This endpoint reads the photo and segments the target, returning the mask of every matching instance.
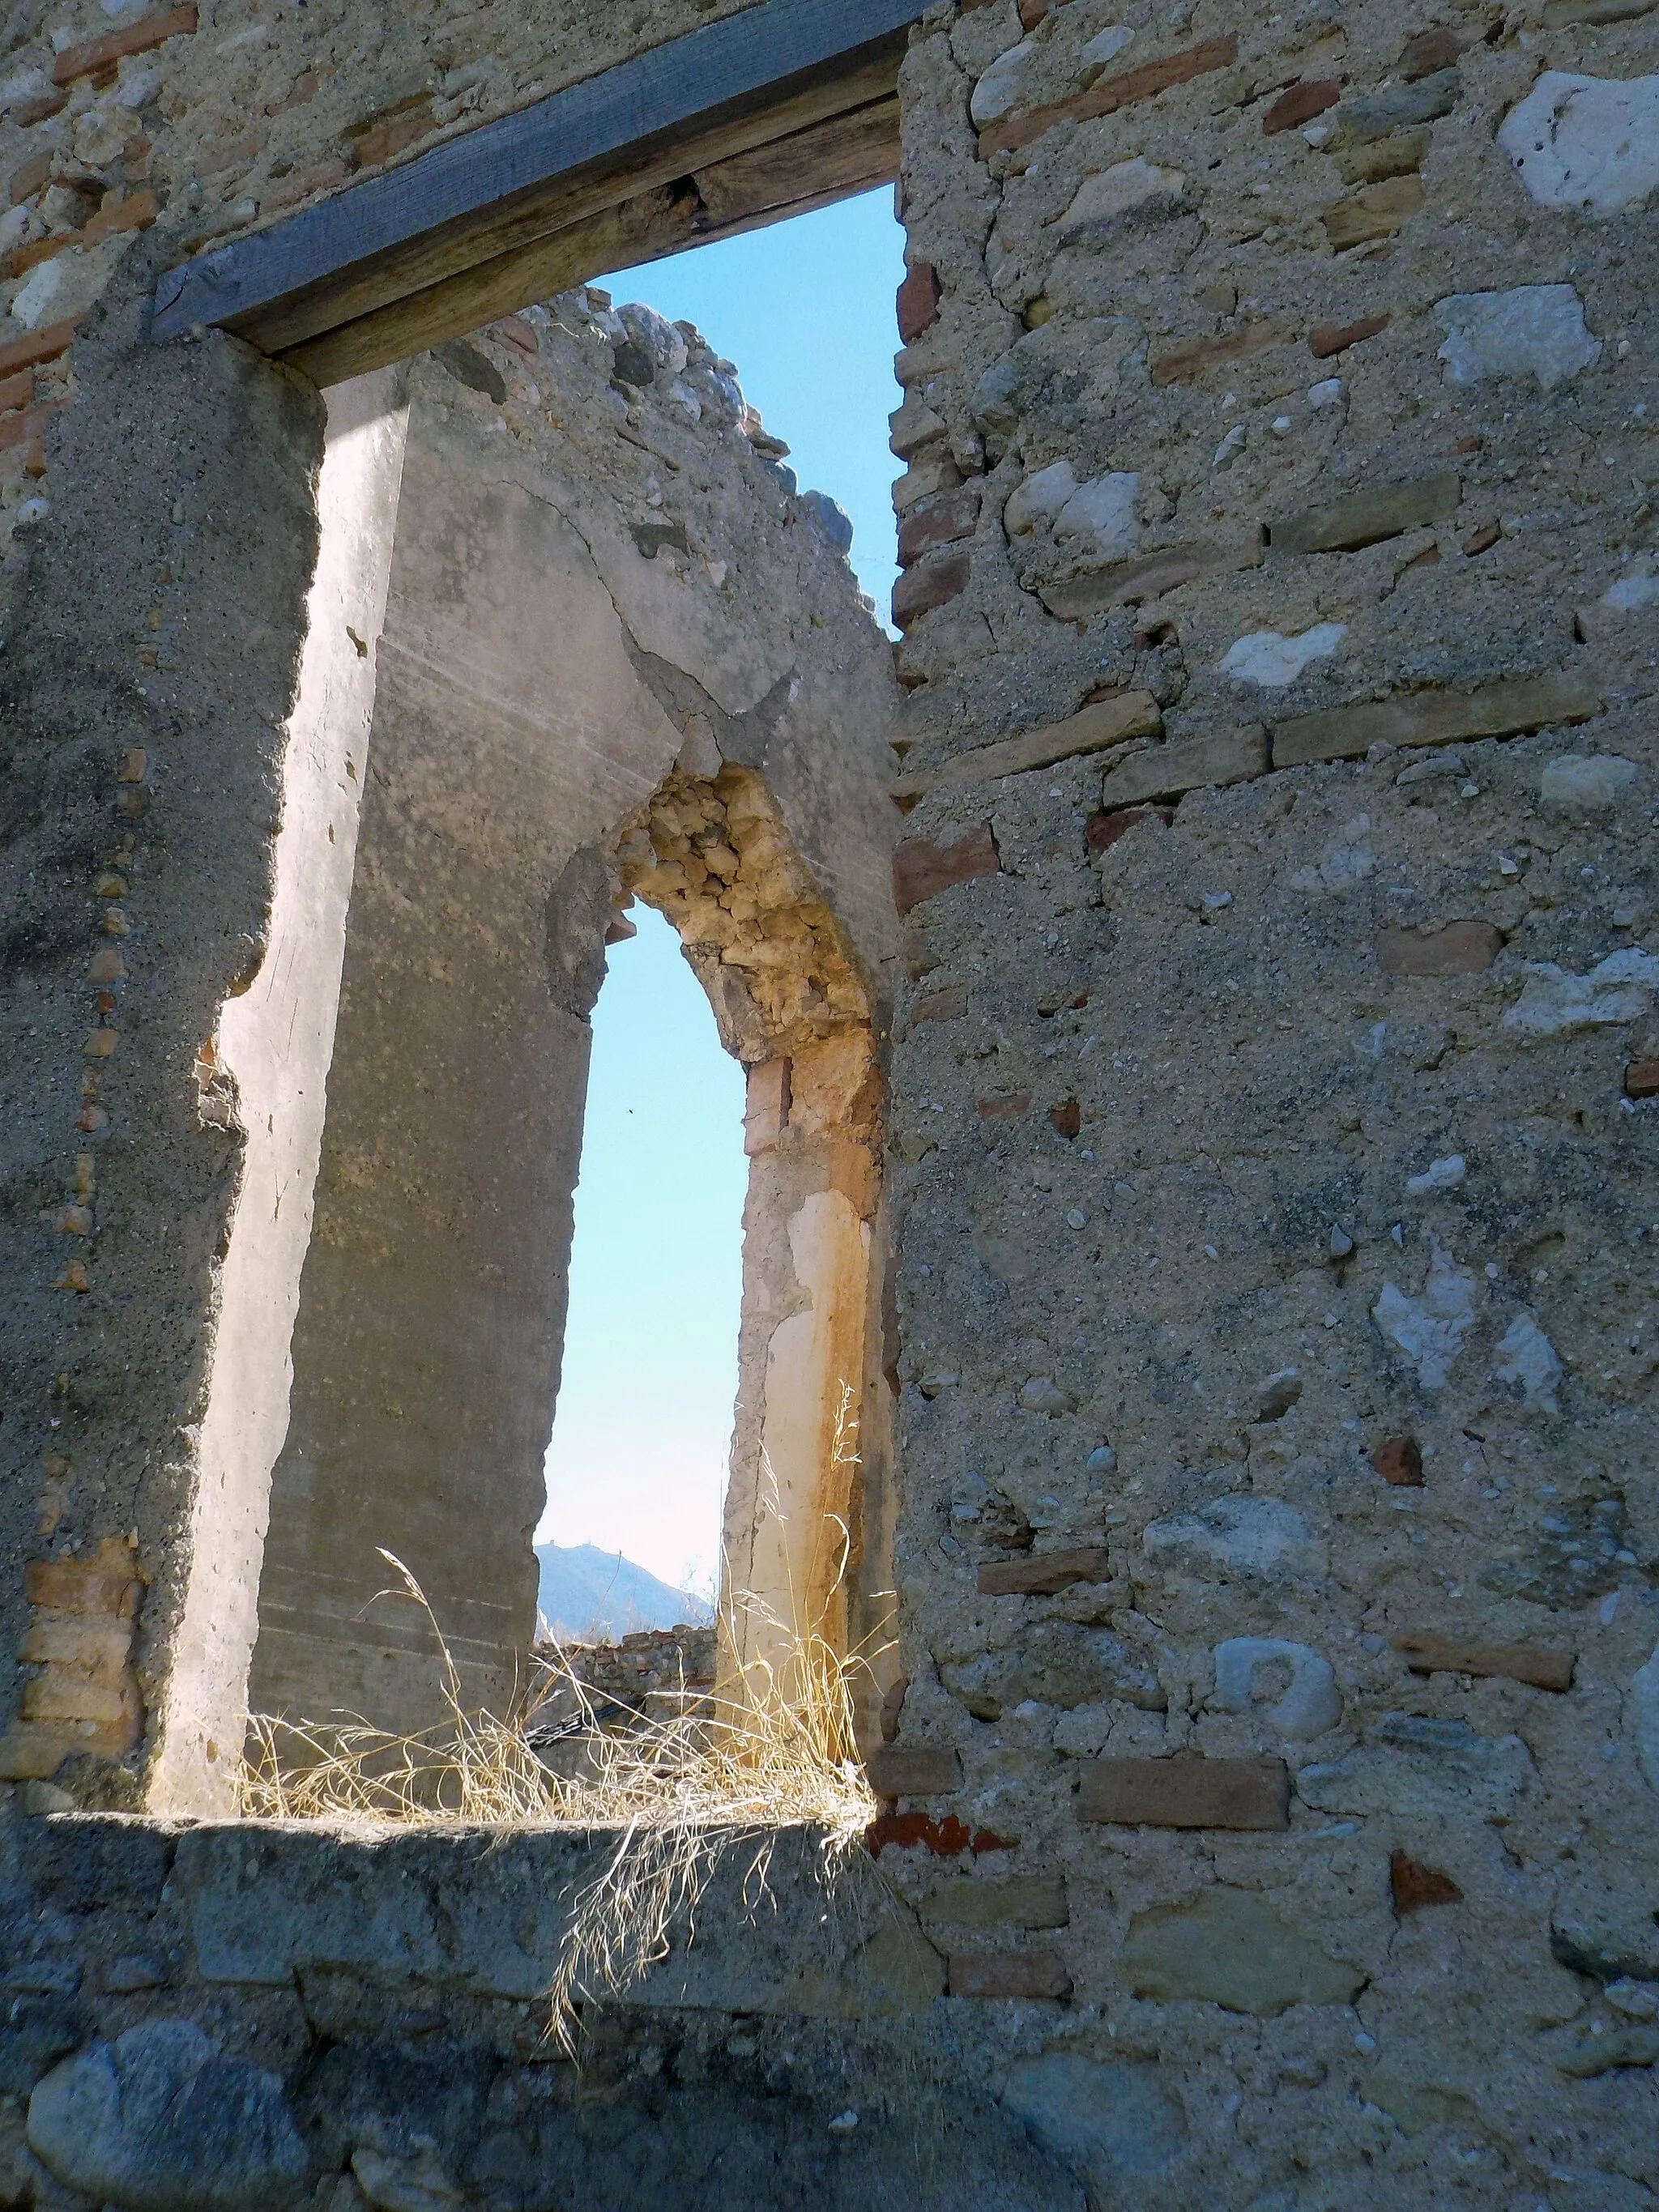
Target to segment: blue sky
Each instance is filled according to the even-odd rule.
[[[617,1550],[672,1583],[704,1583],[717,1566],[720,1518],[735,1391],[744,1190],[742,1073],[720,1048],[710,1010],[667,922],[636,905],[637,937],[610,949],[606,983],[598,1001],[573,1253],[563,1376],[548,1462],[548,1504],[537,1539]],[[887,417],[902,396],[893,380],[894,293],[902,276],[902,239],[888,190],[603,281],[617,302],[641,299],[671,319],[691,320],[737,368],[746,394],[774,433],[787,441],[801,486],[829,491],[854,520],[853,565],[884,618],[896,573]]]

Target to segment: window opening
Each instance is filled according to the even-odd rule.
[[[640,904],[630,917],[635,933],[609,947],[606,979],[595,1007],[562,1376],[547,1462],[548,1504],[536,1535],[543,1617],[558,1638],[588,1642],[711,1621],[718,1588],[720,1524],[737,1387],[744,1189],[744,1072],[722,1046],[708,1000],[666,920]]]

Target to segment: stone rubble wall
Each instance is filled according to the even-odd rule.
[[[1659,2044],[1659,1501],[1653,1474],[1656,906],[1654,294],[1659,15],[1641,3],[1162,8],[1005,0],[929,15],[906,62],[899,588],[905,829],[895,880],[909,935],[888,1129],[897,1273],[902,1676],[872,1774],[890,1798],[881,1863],[920,1905],[943,1860],[975,1871],[981,1917],[952,1945],[951,1988],[1048,2017],[1049,2051],[1133,2067],[1149,2113],[1182,2106],[1186,2134],[1142,2130],[1099,2197],[1287,2212],[1328,2205],[1636,2208],[1653,2202]]]
[[[694,1948],[684,1911],[643,1978],[583,1999],[575,2061],[552,2038],[546,1996],[580,1896],[611,1864],[618,1837],[450,1829],[337,1831],[253,1822],[177,1827],[114,1817],[10,1821],[0,1837],[0,1915],[7,2012],[0,2041],[0,2203],[56,2212],[100,2206],[306,2212],[540,2212],[647,2202],[672,2212],[766,2212],[809,2203],[851,2212],[904,2197],[934,2212],[973,2197],[1005,2212],[1084,2212],[1083,2188],[1007,2112],[962,2078],[960,2047],[941,2020],[944,1964],[860,1853],[826,1861],[821,1836],[730,1837],[699,1887]],[[1026,2062],[1033,2100],[1052,2087],[1053,2069]]]
[[[143,232],[159,269],[294,211],[352,183],[742,7],[748,0],[648,0],[623,11],[604,7],[482,5],[403,11],[323,0],[273,11],[233,0],[114,8],[73,0],[62,9],[27,3],[9,18],[0,63],[0,175],[9,182],[0,240],[0,529],[35,519],[53,423],[75,392],[68,351],[76,325],[105,294]]]

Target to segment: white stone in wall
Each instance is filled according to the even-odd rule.
[[[1559,1410],[1555,1392],[1562,1374],[1561,1362],[1534,1316],[1528,1311],[1517,1316],[1497,1346],[1498,1362],[1495,1370],[1499,1381],[1521,1387],[1527,1407],[1539,1407],[1552,1413]]]
[[[1135,33],[1130,27],[1117,24],[1108,26],[1090,40],[1082,49],[1079,76],[1091,80],[1133,42]]]
[[[1558,756],[1546,766],[1540,783],[1542,803],[1554,811],[1573,813],[1595,813],[1614,806],[1639,774],[1637,763],[1620,756]]]
[[[1465,1179],[1467,1166],[1465,1157],[1461,1154],[1454,1154],[1434,1159],[1422,1173],[1408,1178],[1406,1186],[1408,1195],[1418,1196],[1458,1188]]]
[[[1319,1577],[1327,1571],[1325,1547],[1313,1538],[1301,1513],[1284,1501],[1251,1495],[1226,1496],[1200,1510],[1151,1523],[1143,1534],[1143,1552],[1153,1565],[1200,1574],[1240,1573],[1255,1577]]]
[[[1381,1334],[1407,1354],[1416,1365],[1419,1381],[1425,1390],[1443,1389],[1474,1321],[1476,1279],[1436,1245],[1422,1291],[1415,1297],[1408,1297],[1393,1283],[1386,1281],[1372,1310],[1372,1318]]]
[[[1133,553],[1140,539],[1136,509],[1141,480],[1138,472],[1111,472],[1085,483],[1065,503],[1055,520],[1056,536],[1088,538],[1094,541],[1094,549],[1104,556],[1121,557]]]
[[[1062,217],[1059,227],[1063,234],[1085,225],[1109,222],[1136,206],[1161,197],[1179,195],[1185,187],[1186,173],[1177,168],[1160,167],[1139,155],[1085,179]]]
[[[1632,613],[1659,599],[1659,574],[1650,556],[1639,557],[1602,595],[1600,605],[1616,615]]]
[[[1527,979],[1518,1000],[1504,1015],[1505,1026],[1516,1031],[1524,1043],[1545,1042],[1598,1026],[1615,1025],[1642,1018],[1650,1009],[1653,988],[1659,985],[1659,959],[1636,947],[1626,947],[1608,956],[1584,975],[1576,975],[1553,963],[1528,963]]]
[[[1035,39],[1028,37],[997,58],[978,80],[970,100],[970,114],[974,122],[983,128],[1011,112],[1020,100],[1025,73],[1036,52]]]
[[[1492,377],[1534,375],[1546,391],[1576,375],[1599,360],[1602,348],[1588,331],[1582,301],[1571,284],[1524,285],[1504,290],[1447,295],[1435,303],[1434,315],[1449,334],[1437,355],[1445,364],[1448,382],[1467,386]]]
[[[1066,457],[1030,475],[1009,496],[1003,511],[1004,527],[1010,538],[1030,533],[1040,520],[1056,519],[1079,489],[1072,462]]]
[[[1640,204],[1659,185],[1659,75],[1618,81],[1548,70],[1540,75],[1529,94],[1509,112],[1497,137],[1533,199],[1544,206],[1611,214]]]
[[[1341,1699],[1330,1663],[1309,1646],[1276,1638],[1243,1637],[1226,1639],[1214,1647],[1215,1688],[1210,1703],[1222,1710],[1246,1715],[1260,1707],[1262,1717],[1281,1735],[1293,1741],[1310,1741],[1336,1725],[1341,1716]],[[1291,1668],[1291,1680],[1277,1699],[1268,1702],[1258,1695],[1256,1685],[1261,1670],[1277,1662]]]
[[[1313,660],[1334,655],[1347,631],[1346,623],[1322,623],[1300,634],[1286,635],[1272,629],[1244,635],[1230,647],[1219,665],[1223,672],[1238,680],[1271,688],[1283,688],[1293,683]]]
[[[1656,1644],[1653,1654],[1632,1679],[1626,1717],[1638,1765],[1650,1789],[1659,1794],[1659,1644]]]

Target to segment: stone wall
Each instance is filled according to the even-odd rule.
[[[1141,2060],[1185,2100],[1193,2135],[1159,2169],[1164,2200],[1234,2206],[1648,2204],[1654,2172],[1659,1528],[1652,1467],[1654,952],[1653,300],[1631,274],[1650,262],[1657,16],[1639,6],[1116,9],[1005,3],[930,15],[907,62],[901,521],[906,830],[895,877],[910,935],[890,1128],[898,1242],[905,1700],[885,1780],[898,1799],[883,1860],[913,1898],[960,1844],[990,1856],[984,1929],[952,1984],[1049,2006],[1054,2047]],[[1038,1912],[993,1906],[1001,1871],[1066,1892]]]
[[[749,705],[712,712],[683,687],[688,663],[650,635],[630,659],[673,738],[617,803],[617,889],[659,902],[684,931],[750,1067],[755,1204],[799,1227],[771,1240],[744,1340],[778,1383],[738,1451],[824,1466],[825,1385],[862,1342],[864,1486],[842,1503],[892,1529],[902,1641],[868,1769],[883,1807],[866,1841],[927,1954],[904,1941],[899,2027],[866,1997],[831,2043],[812,1929],[838,1924],[818,1893],[803,1920],[716,1920],[708,1954],[669,1972],[696,2032],[651,2026],[639,1990],[590,2100],[576,2075],[491,2073],[482,2100],[559,2112],[547,2156],[612,2126],[636,2147],[590,2183],[596,2202],[633,2201],[659,2149],[696,2203],[683,2082],[743,2156],[778,2156],[783,2198],[890,2203],[878,2108],[924,2141],[952,2081],[1062,2166],[964,2164],[959,2195],[1115,2211],[1152,2200],[1233,2212],[1633,2212],[1653,2203],[1659,2059],[1659,1522],[1652,1474],[1656,665],[1652,268],[1659,15],[1643,0],[1313,5],[997,1],[934,9],[913,39],[903,92],[908,272],[895,429],[904,970],[884,1095],[822,908],[877,940],[892,909],[852,878],[794,873],[829,745],[752,779]],[[47,1705],[91,1650],[118,1749],[133,1729],[137,1455],[110,1327],[94,1316],[54,1411],[58,1358],[34,1357],[2,1437],[27,1435],[9,1541],[48,1633],[27,1649]],[[53,751],[51,690],[97,517],[97,436],[128,402],[117,378],[89,382],[55,434],[85,473],[36,514],[25,586],[51,616],[9,658],[39,847],[18,1034],[56,1024],[71,1066],[81,1019],[46,1006],[96,924],[70,861],[126,883],[130,698],[75,692],[103,750]],[[154,2013],[190,2019],[239,2055],[270,2055],[295,2126],[324,2039],[417,2046],[459,1984],[410,1996],[367,1876],[272,1923],[324,1931],[260,1954],[229,1992],[173,1968]],[[301,482],[317,451],[313,403],[224,340],[167,356],[140,390],[201,396],[203,513],[225,499],[228,441]],[[530,349],[501,330],[415,375],[510,477],[541,430],[518,421]],[[51,1887],[83,1832],[15,1821],[15,2028],[53,1951],[103,1942]],[[171,1051],[209,1034],[266,847],[258,837],[183,931]],[[253,635],[278,721],[288,712],[310,510],[285,537],[198,541],[234,582],[276,561]],[[63,1115],[30,1138],[21,1249],[29,1268],[83,1234],[85,1170]],[[421,2147],[403,2121],[331,2155],[385,2192],[410,2182],[490,2203],[476,2144]],[[154,1212],[128,1216],[198,1264],[221,1225],[202,1151],[144,1157]],[[716,2044],[786,2087],[804,2054],[836,2093],[794,2133],[797,2105],[720,2101],[697,2069]],[[254,1853],[263,1902],[317,1879],[328,1839],[194,1831],[191,1855]],[[703,548],[632,511],[605,573],[693,589]],[[674,371],[622,404],[627,497],[672,417]],[[788,916],[784,982],[727,1000],[718,980]],[[607,386],[637,332],[537,325]],[[21,2063],[36,2087],[48,2064],[141,2016],[90,2009]],[[125,571],[109,605],[124,653],[179,648],[163,603],[160,647]],[[559,1930],[466,1993],[532,2003]],[[146,1339],[144,1388],[204,1335],[190,1309]],[[148,558],[173,480],[131,494]],[[275,750],[251,722],[236,775],[270,779]],[[90,369],[138,274],[85,325]],[[26,1132],[70,1079],[42,1079],[12,1118]],[[486,1897],[470,1864],[433,1925]]]

